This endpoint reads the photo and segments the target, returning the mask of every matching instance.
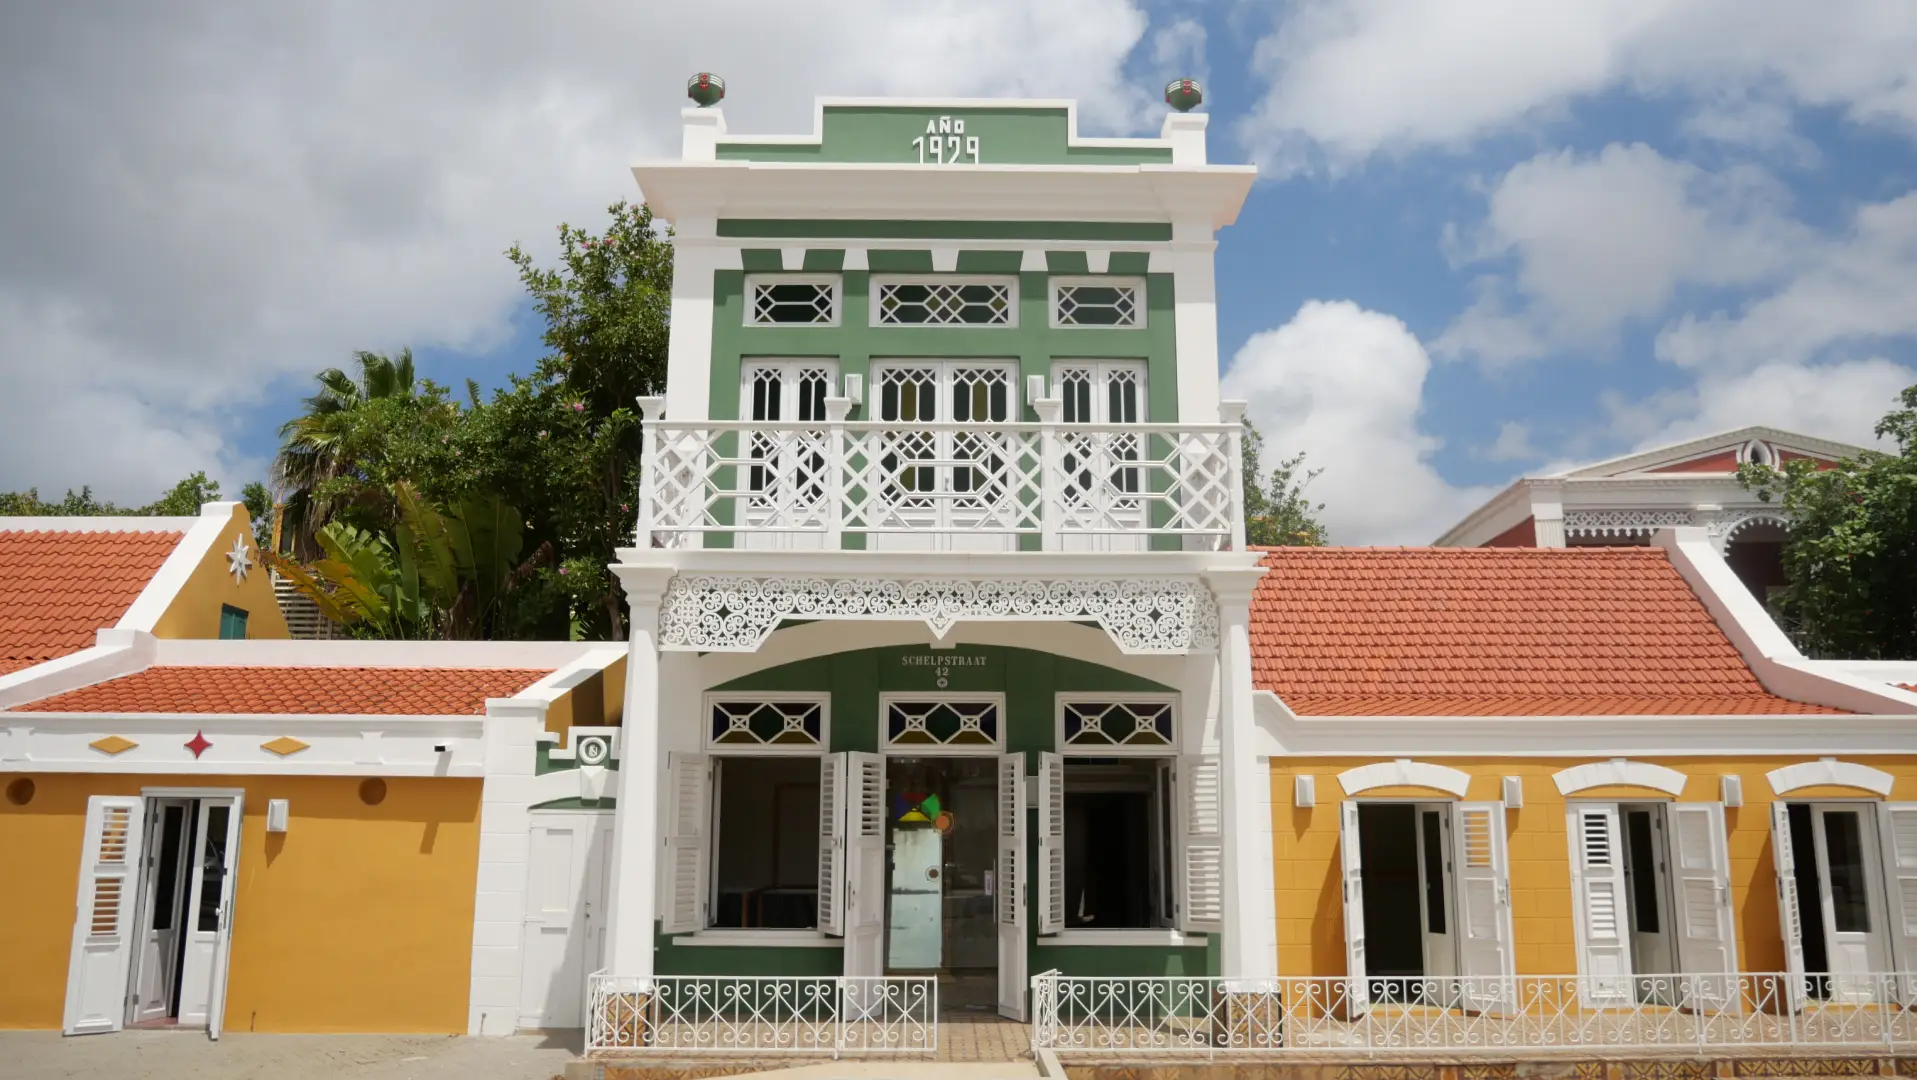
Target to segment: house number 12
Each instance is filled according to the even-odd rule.
[[[964,135],[964,119],[942,116],[928,121],[925,133],[911,141],[917,150],[920,164],[925,164],[928,159],[937,164],[956,164],[963,160],[976,165],[980,160],[980,137]]]

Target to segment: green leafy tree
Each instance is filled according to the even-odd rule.
[[[1247,544],[1258,546],[1324,546],[1327,542],[1326,529],[1317,519],[1325,504],[1310,502],[1304,490],[1323,469],[1305,470],[1303,451],[1281,461],[1266,474],[1261,462],[1264,441],[1256,429],[1247,425],[1243,438],[1242,461]]]
[[[153,502],[139,506],[124,507],[94,498],[91,486],[83,486],[77,493],[69,489],[59,502],[42,502],[37,487],[18,492],[0,492],[0,516],[198,516],[204,503],[220,501],[220,484],[207,477],[204,471],[197,471],[179,482]]]
[[[1772,596],[1780,622],[1808,655],[1824,658],[1917,659],[1917,385],[1902,390],[1899,407],[1886,414],[1874,430],[1897,443],[1896,453],[1867,451],[1822,470],[1808,458],[1788,461],[1781,470],[1751,463],[1740,468],[1740,480],[1766,501],[1777,499],[1793,521],[1783,556],[1787,583]]]

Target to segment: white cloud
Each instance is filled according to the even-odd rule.
[[[1777,275],[1808,239],[1810,231],[1784,217],[1782,190],[1764,174],[1746,167],[1712,174],[1687,163],[1669,160],[1648,146],[1612,144],[1591,157],[1567,151],[1541,154],[1512,168],[1491,187],[1485,221],[1471,232],[1459,255],[1471,262],[1510,260],[1515,265],[1508,280],[1495,276],[1481,284],[1478,300],[1433,344],[1440,356],[1470,356],[1489,365],[1532,358],[1566,348],[1608,343],[1625,322],[1662,315],[1682,285],[1716,287],[1756,283]]]
[[[1884,414],[1897,406],[1897,396],[1903,388],[1917,383],[1917,370],[1880,357],[1811,366],[1774,362],[1751,370],[1705,373],[1692,388],[1655,395],[1643,400],[1612,399],[1605,404],[1617,435],[1642,449],[1751,425],[1762,425],[1887,450],[1892,447],[1877,444],[1873,429]]]
[[[520,286],[500,251],[516,239],[546,251],[557,222],[595,223],[606,203],[636,194],[626,165],[639,156],[675,154],[684,78],[702,67],[728,77],[727,120],[734,131],[808,131],[816,94],[1076,96],[1087,128],[1106,132],[1144,127],[1155,96],[1123,69],[1148,27],[1130,0],[883,3],[540,6],[489,0],[483,3],[286,5],[150,4],[32,6],[9,12],[0,41],[0,274],[0,354],[9,388],[0,398],[0,489],[90,485],[111,498],[144,499],[195,467],[238,481],[253,471],[216,432],[227,410],[257,398],[263,383],[342,362],[351,349],[427,345],[482,349],[503,339]],[[1159,42],[1162,60],[1190,58],[1201,45],[1187,31]]]
[[[1656,352],[1661,359],[1691,368],[1749,368],[1772,361],[1805,362],[1834,347],[1885,338],[1917,336],[1917,302],[1913,302],[1913,282],[1917,280],[1917,191],[1890,201],[1861,207],[1845,235],[1826,238],[1805,251],[1801,268],[1777,290],[1759,298],[1734,313],[1719,312],[1703,318],[1687,315],[1659,335]]]
[[[1478,448],[1473,451],[1474,455],[1482,460],[1494,462],[1533,461],[1543,457],[1544,452],[1535,445],[1530,424],[1520,421],[1506,421],[1500,425],[1498,436],[1489,447]]]
[[[1254,334],[1236,354],[1222,379],[1224,397],[1249,401],[1249,414],[1274,458],[1305,451],[1308,467],[1324,469],[1308,490],[1312,500],[1325,502],[1324,521],[1335,543],[1426,543],[1492,492],[1492,488],[1459,488],[1446,483],[1429,461],[1441,443],[1419,429],[1424,384],[1432,363],[1425,349],[1401,320],[1345,301],[1308,301],[1285,325]]]
[[[1917,7],[1902,0],[1622,0],[1538,3],[1527,0],[1452,0],[1443,4],[1395,0],[1304,0],[1289,7],[1256,49],[1254,64],[1269,87],[1239,131],[1262,162],[1292,168],[1318,154],[1333,168],[1349,167],[1376,153],[1459,144],[1551,117],[1581,97],[1621,87],[1649,97],[1674,92],[1710,96],[1771,90],[1795,104],[1837,107],[1857,121],[1917,131],[1917,75],[1908,59],[1917,53]]]

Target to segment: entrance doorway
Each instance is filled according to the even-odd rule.
[[[224,1006],[241,823],[240,793],[192,789],[153,789],[147,796],[94,796],[89,798],[62,1030],[71,1035],[116,1031],[127,1025],[204,1027],[212,1038],[219,1037]]]
[[[886,758],[888,868],[885,969],[890,974],[937,974],[942,1012],[990,1015],[999,1009],[1000,922],[998,916],[1000,758],[951,756]]]
[[[1891,971],[1875,807],[1856,803],[1791,803],[1784,808],[1787,843],[1777,843],[1780,878],[1794,886],[1799,914],[1793,944],[1802,957],[1802,970],[1807,973],[1802,990],[1813,997],[1841,1001],[1872,1001],[1880,995],[1879,973]]]
[[[144,1026],[205,1026],[217,1033],[216,1013],[223,1012],[227,931],[231,921],[231,870],[238,844],[239,816],[235,798],[146,798],[144,861],[128,990],[127,1023]]]
[[[1664,806],[1657,804],[1621,804],[1619,808],[1630,954],[1633,971],[1641,974],[1636,983],[1636,1000],[1643,1003],[1675,1004],[1675,988],[1668,974],[1681,971],[1673,929],[1674,917],[1668,874],[1669,861]]]
[[[1359,830],[1363,859],[1363,917],[1373,1001],[1447,1001],[1459,970],[1449,804],[1371,803],[1359,805]]]
[[[567,1029],[585,1027],[585,989],[588,974],[603,967],[613,818],[610,811],[533,811],[529,834],[526,912],[522,943],[519,1028],[528,1029]]]

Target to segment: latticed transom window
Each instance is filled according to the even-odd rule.
[[[971,748],[996,746],[1000,739],[1000,704],[995,700],[911,700],[888,701],[885,706],[885,736],[888,746],[903,748],[966,747]]]
[[[712,747],[782,747],[816,749],[823,745],[823,704],[817,701],[715,700],[710,705],[709,737]]]
[[[1144,284],[1134,279],[1100,279],[1083,281],[1062,281],[1054,283],[1052,319],[1056,327],[1075,327],[1136,328],[1144,325]]]
[[[1172,707],[1168,701],[1065,701],[1062,706],[1062,744],[1075,749],[1123,747],[1165,749],[1174,746]]]
[[[747,321],[753,325],[835,325],[838,321],[839,286],[836,278],[790,278],[767,277],[749,279]]]
[[[950,281],[928,280],[894,281],[881,280],[875,283],[874,320],[876,325],[1010,326],[1015,321],[1016,287],[1013,281]]]

